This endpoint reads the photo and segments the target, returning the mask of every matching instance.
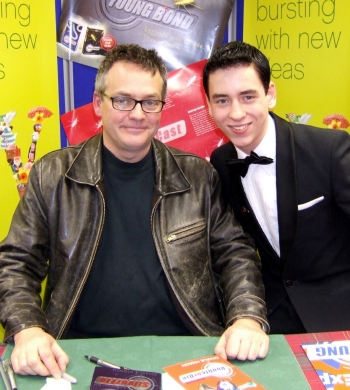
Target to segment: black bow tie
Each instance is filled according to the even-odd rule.
[[[229,166],[233,171],[237,173],[243,177],[247,176],[246,175],[250,164],[254,164],[267,165],[272,163],[273,159],[268,157],[260,156],[259,157],[256,153],[252,151],[251,154],[243,159],[230,159],[225,162],[225,164]]]

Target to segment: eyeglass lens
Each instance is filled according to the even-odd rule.
[[[162,101],[154,100],[142,100],[140,101],[132,98],[120,97],[113,97],[112,99],[113,107],[118,110],[122,110],[129,111],[133,110],[135,108],[136,104],[140,103],[143,110],[143,111],[148,112],[159,112],[161,111],[163,106],[163,102]]]

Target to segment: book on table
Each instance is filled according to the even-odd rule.
[[[163,368],[166,373],[162,374],[162,390],[243,390],[251,388],[258,390],[266,389],[253,379],[228,361],[216,355],[212,355],[190,360],[172,365]]]
[[[331,390],[349,389],[350,385],[350,340],[343,340],[339,341],[316,342],[310,343],[303,343],[302,346],[308,358],[323,384],[326,389]]]

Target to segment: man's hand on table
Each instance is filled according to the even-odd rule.
[[[36,375],[47,376],[51,375],[56,378],[61,378],[61,372],[65,372],[69,359],[67,355],[61,348],[53,337],[38,327],[33,327],[20,331],[14,335],[15,346],[11,356],[11,360],[14,371],[19,374],[26,375]]]
[[[237,320],[228,328],[226,330],[221,337],[214,350],[215,354],[220,356],[225,359],[254,360],[258,358],[263,358],[267,355],[269,343],[269,338],[263,330],[260,323],[252,319],[242,318]]]

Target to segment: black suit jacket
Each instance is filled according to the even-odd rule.
[[[309,126],[290,123],[271,113],[276,125],[276,172],[277,202],[280,242],[280,256],[274,251],[258,223],[244,192],[240,176],[230,173],[225,161],[232,157],[237,157],[236,150],[230,142],[212,152],[211,162],[219,173],[222,183],[224,195],[231,204],[237,217],[245,228],[254,238],[262,261],[262,269],[266,292],[268,315],[277,309],[287,293],[307,332],[312,332],[350,329],[350,137],[346,131],[321,129]],[[311,207],[298,212],[298,205],[306,203],[323,196],[323,200]]]

